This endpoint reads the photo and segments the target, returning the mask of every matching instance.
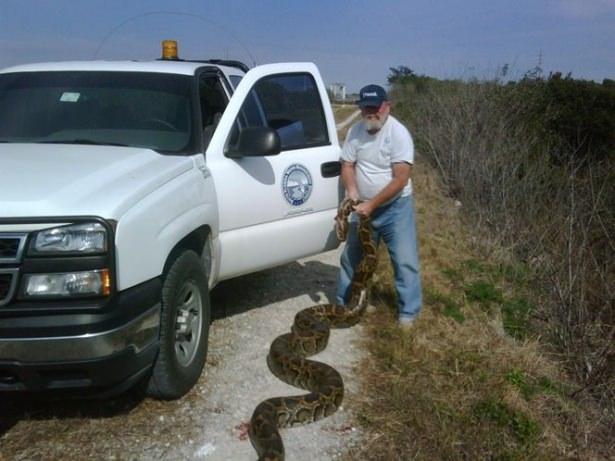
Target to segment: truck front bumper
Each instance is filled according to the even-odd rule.
[[[48,334],[32,336],[31,331],[27,334],[0,337],[0,391],[39,391],[44,390],[86,388],[97,390],[116,387],[133,382],[146,373],[153,363],[158,351],[159,326],[160,318],[159,283],[146,283],[133,292],[120,294],[117,304],[105,316],[88,315],[71,318],[70,324],[63,324],[56,320],[53,326],[43,328]],[[12,320],[22,325],[29,320],[33,325],[46,323],[43,318],[2,319],[6,322]]]

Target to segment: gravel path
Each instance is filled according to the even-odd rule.
[[[278,395],[292,395],[302,392],[279,381],[268,370],[265,360],[271,341],[278,335],[288,331],[296,312],[311,305],[333,299],[340,249],[276,268],[222,283],[211,293],[214,309],[207,368],[196,387],[182,400],[171,402],[160,402],[148,399],[138,400],[128,394],[110,401],[34,402],[30,399],[0,398],[0,460],[79,459],[140,460],[159,459],[252,460],[257,458],[245,434],[245,425],[257,404],[263,399]],[[311,425],[284,430],[283,435],[288,460],[332,460],[360,441],[360,432],[352,426],[352,414],[348,410],[358,391],[358,383],[353,368],[363,354],[357,344],[362,334],[360,325],[348,330],[333,330],[328,348],[315,358],[333,365],[342,375],[347,388],[344,407],[333,416]]]
[[[360,110],[356,110],[343,121],[337,124],[336,128],[339,132],[355,121],[355,119],[359,116],[361,112]]]

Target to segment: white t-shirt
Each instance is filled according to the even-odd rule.
[[[413,164],[414,158],[414,147],[412,138],[408,130],[397,119],[389,115],[383,127],[376,133],[372,135],[368,133],[363,121],[355,123],[348,132],[342,150],[341,158],[343,161],[355,163],[356,181],[360,200],[369,200],[375,196],[392,180],[393,172],[392,164],[403,162]],[[407,185],[398,196],[409,196],[412,192],[411,179]]]

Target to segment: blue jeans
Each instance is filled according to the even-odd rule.
[[[399,302],[399,318],[415,319],[421,309],[422,301],[421,286],[414,214],[414,207],[413,196],[396,198],[392,203],[380,207],[372,213],[373,240],[377,244],[382,238],[386,244],[391,258],[395,276],[395,284]],[[351,220],[346,246],[342,254],[336,299],[337,304],[345,304],[349,301],[351,280],[355,269],[362,258],[362,251],[357,233],[358,217],[353,213]]]

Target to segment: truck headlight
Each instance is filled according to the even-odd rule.
[[[39,254],[68,253],[82,254],[85,253],[104,253],[107,249],[107,232],[104,226],[96,222],[91,223],[79,224],[58,227],[40,231],[35,235],[30,248],[30,253]]]
[[[24,276],[24,288],[23,292],[24,296],[29,298],[40,297],[77,297],[100,296],[108,296],[110,293],[110,277],[108,269],[66,273],[30,274]]]

